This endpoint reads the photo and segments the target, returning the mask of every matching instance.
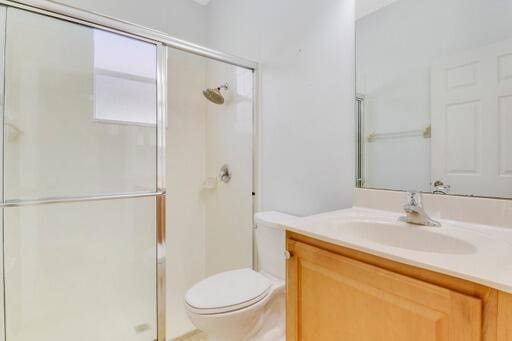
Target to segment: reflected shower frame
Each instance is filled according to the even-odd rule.
[[[260,207],[257,195],[259,191],[259,143],[260,139],[259,130],[259,63],[210,49],[178,39],[161,32],[135,24],[81,9],[44,0],[24,0],[16,1],[0,0],[0,4],[9,7],[16,8],[66,21],[104,30],[151,43],[157,45],[157,163],[156,190],[151,192],[130,193],[126,194],[57,198],[53,198],[25,201],[0,201],[0,208],[62,203],[81,202],[146,197],[155,197],[156,203],[156,257],[157,309],[156,313],[157,321],[157,341],[166,341],[166,315],[165,311],[166,299],[166,224],[166,191],[165,170],[167,102],[167,47],[173,48],[196,55],[246,69],[251,70],[253,74],[253,138],[252,142],[253,156],[253,189],[252,193],[253,203],[253,213]]]
[[[355,172],[356,176],[355,181],[355,188],[363,188],[365,183],[364,165],[365,127],[365,95],[357,93],[355,101],[355,132],[356,130],[355,139]]]

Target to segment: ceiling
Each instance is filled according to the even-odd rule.
[[[355,1],[356,7],[356,19],[359,19],[370,14],[391,4],[397,1],[398,0],[357,0]]]
[[[211,0],[192,0],[195,1],[197,3],[198,3],[204,6],[208,5]]]
[[[359,19],[372,13],[397,1],[398,0],[356,0],[356,19]],[[201,5],[206,6],[212,1],[210,0],[191,0]]]

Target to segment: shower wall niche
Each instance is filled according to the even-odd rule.
[[[186,334],[194,329],[187,316],[184,307],[184,297],[188,288],[205,277],[222,271],[252,266],[253,258],[252,218],[253,208],[253,71],[170,48],[168,54],[168,86],[167,169],[167,234],[168,238],[167,285],[167,332],[170,339]],[[229,89],[220,91],[226,101],[221,105],[212,103],[203,96],[203,90],[217,87],[226,83]],[[220,169],[227,164],[232,176],[230,181],[225,183],[220,180]]]
[[[159,43],[134,38],[123,34],[12,7],[0,6],[0,41],[1,55],[2,102],[2,169],[3,289],[1,319],[0,338],[10,341],[59,341],[164,340],[157,330],[157,240],[159,204],[163,199],[158,163],[164,159],[159,144],[162,134],[162,113],[158,107],[159,99],[158,63],[164,50]]]

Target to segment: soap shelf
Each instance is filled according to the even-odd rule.
[[[217,185],[218,183],[216,178],[209,177],[203,182],[202,187],[202,189],[205,190],[212,190],[217,188]]]
[[[23,133],[24,135],[24,131],[23,131],[15,125],[14,124],[7,121],[5,121],[4,124],[6,127],[10,128],[7,132],[7,141],[10,142],[16,142]]]

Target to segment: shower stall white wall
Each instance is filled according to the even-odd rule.
[[[232,173],[232,177],[229,183],[218,182],[217,189],[206,192],[205,233],[206,260],[205,269],[207,276],[223,271],[252,266],[253,249],[252,244],[253,208],[253,85],[253,71],[213,61],[209,61],[207,71],[207,87],[228,83],[229,87],[224,105],[217,105],[208,103],[206,117],[206,175],[217,179],[222,165],[227,164]]]
[[[168,86],[167,157],[167,234],[168,238],[167,283],[167,335],[171,339],[195,329],[184,312],[184,296],[187,289],[204,277],[206,257],[205,248],[205,205],[204,194],[201,186],[206,176],[206,162],[205,158],[206,142],[206,115],[207,105],[201,93],[206,84],[206,73],[207,61],[203,58],[173,49],[169,49],[168,60]]]
[[[204,277],[221,271],[252,266],[253,162],[252,144],[253,134],[253,85],[252,71],[169,48],[168,71],[167,196],[168,264],[167,269],[167,332],[171,339],[189,332],[194,329],[184,310],[184,295],[190,287]],[[209,102],[203,97],[202,90],[220,85],[229,82],[225,105],[217,105]],[[218,177],[222,164],[228,164],[233,174],[230,183],[222,183]],[[207,188],[203,186],[209,177],[216,182],[215,188]]]

